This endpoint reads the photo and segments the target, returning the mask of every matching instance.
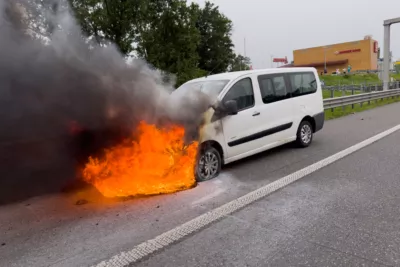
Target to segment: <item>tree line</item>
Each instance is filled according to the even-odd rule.
[[[203,7],[195,3],[188,4],[186,0],[67,0],[84,34],[93,41],[103,45],[114,43],[124,56],[144,59],[152,66],[162,71],[176,75],[176,86],[194,78],[212,74],[249,69],[251,63],[250,59],[234,52],[232,38],[233,22],[222,13],[216,5],[207,1]],[[36,11],[44,7],[51,12],[63,5],[63,0],[28,0],[30,4],[30,13],[38,20],[44,16],[34,16]],[[34,30],[43,35],[52,31],[56,25],[43,21],[31,24],[38,26]]]

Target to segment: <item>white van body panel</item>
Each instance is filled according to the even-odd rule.
[[[217,101],[222,101],[232,87],[246,78],[251,79],[254,97],[254,105],[240,111],[235,115],[226,116],[215,120],[215,111],[211,108],[204,114],[206,123],[200,130],[200,142],[215,142],[219,144],[222,150],[224,163],[227,164],[232,162],[296,140],[298,128],[303,119],[307,119],[313,123],[315,133],[323,128],[324,116],[323,99],[321,85],[317,71],[313,68],[276,68],[271,69],[244,71],[218,74],[189,81],[185,84],[196,82],[218,80],[230,80],[217,96]],[[269,103],[267,98],[263,99],[262,89],[265,95],[265,85],[261,88],[260,82],[264,83],[265,81],[274,86],[276,95],[278,91],[278,87],[284,85],[287,91],[284,99],[274,101]],[[306,84],[313,84],[316,88],[315,92],[304,94],[294,90],[297,83]],[[310,82],[306,81],[311,78]]]

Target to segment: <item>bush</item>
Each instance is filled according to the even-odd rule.
[[[400,74],[400,64],[396,64],[395,66],[394,64],[394,67],[396,71],[397,74]]]

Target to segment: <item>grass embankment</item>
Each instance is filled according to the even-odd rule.
[[[392,77],[396,80],[400,80],[400,73],[396,74],[392,74],[391,77]]]
[[[326,75],[320,76],[320,79],[324,81],[326,86],[348,85],[350,85],[355,84],[353,85],[377,83],[381,82],[377,74],[351,74],[349,75]]]
[[[324,81],[326,86],[351,85],[370,84],[382,83],[377,74],[371,73],[370,74],[364,73],[355,73],[357,74],[343,75],[326,75],[320,76],[320,79]],[[390,76],[396,80],[400,80],[400,73],[398,74],[390,74],[392,75]]]
[[[381,106],[393,103],[400,101],[399,97],[389,98],[380,99],[376,101],[364,102],[362,106],[359,104],[354,104],[354,108],[350,105],[345,107],[344,109],[341,107],[335,108],[333,111],[330,109],[325,110],[325,117],[327,120],[341,117],[347,115],[375,108]],[[380,83],[380,81],[377,74],[351,74],[353,75],[331,76],[329,75],[321,76],[320,79],[324,80],[326,86],[348,85],[355,84],[353,85]],[[333,97],[340,97],[346,95],[350,95],[353,93],[350,91],[345,91],[343,94],[343,91],[335,90]],[[331,98],[333,93],[329,90],[323,90],[323,98]],[[400,80],[400,74],[393,74],[390,76],[397,80]],[[360,93],[360,91],[355,91],[354,94]]]

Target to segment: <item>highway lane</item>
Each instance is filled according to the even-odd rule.
[[[0,244],[5,243],[0,248],[0,266],[86,266],[108,258],[121,251],[128,250],[138,244],[175,227],[203,213],[249,192],[350,146],[400,123],[399,111],[400,103],[387,106],[327,122],[323,131],[316,135],[312,146],[306,149],[299,149],[288,146],[270,151],[227,166],[219,178],[201,184],[195,189],[170,195],[116,202],[100,198],[94,190],[70,195],[57,195],[37,198],[17,204],[0,207]],[[89,201],[84,205],[74,205],[81,198]]]
[[[149,267],[162,265],[166,267],[191,266],[400,266],[400,222],[399,217],[400,195],[400,131],[389,136],[342,159],[256,202],[202,230],[132,266]]]

